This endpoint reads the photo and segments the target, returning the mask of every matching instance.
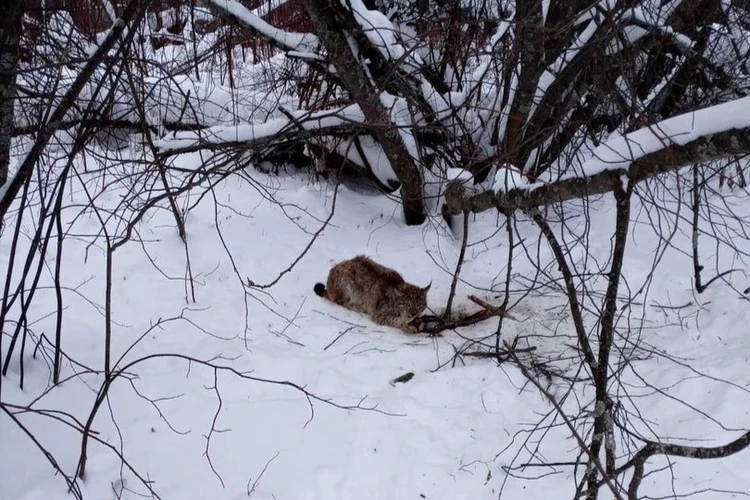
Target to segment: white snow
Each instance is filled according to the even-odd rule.
[[[456,180],[471,181],[473,177],[471,173],[465,169],[459,168],[449,168],[446,172],[446,179],[449,181]]]
[[[186,211],[190,271],[194,278],[196,301],[190,300],[186,252],[166,203],[155,208],[135,227],[134,240],[114,252],[112,353],[119,366],[150,356],[161,356],[136,364],[111,387],[111,395],[93,423],[94,436],[119,449],[164,499],[257,500],[557,499],[574,497],[573,470],[568,466],[519,468],[519,464],[544,460],[563,463],[576,459],[577,449],[561,420],[543,419],[555,411],[512,364],[455,354],[490,338],[498,322],[489,321],[435,338],[406,335],[314,296],[312,288],[336,262],[365,252],[420,286],[432,281],[428,314],[444,309],[460,248],[461,220],[457,239],[436,214],[445,180],[463,180],[467,190],[535,190],[515,166],[501,165],[478,187],[466,169],[445,168],[440,157],[424,174],[431,218],[421,227],[406,227],[397,196],[372,196],[340,185],[334,198],[333,187],[294,170],[274,177],[251,167],[210,187],[179,197],[177,205]],[[729,442],[747,427],[750,338],[742,327],[750,321],[747,299],[719,280],[700,296],[693,293],[689,248],[692,232],[682,219],[658,222],[676,229],[649,287],[644,286],[667,230],[651,228],[652,207],[637,198],[630,213],[634,220],[622,275],[637,298],[622,307],[619,359],[639,341],[644,348],[617,373],[646,423],[633,423],[640,434],[688,444],[716,445]],[[99,212],[84,210],[88,189],[102,189],[94,157],[83,157],[67,188],[63,213],[63,348],[70,357],[63,360],[63,385],[50,386],[48,350],[33,351],[42,334],[52,339],[55,329],[54,255],[50,255],[29,314],[30,339],[24,358],[24,388],[16,354],[2,383],[1,403],[67,412],[85,422],[102,381],[102,365],[104,338],[105,247],[98,215],[115,214],[106,226],[114,234],[137,207],[119,205],[142,184],[153,190],[151,172],[143,172],[138,151],[129,151],[135,160],[119,182],[109,177],[96,201]],[[148,117],[154,125],[174,120],[211,126],[197,132],[166,133],[157,144],[162,151],[267,138],[298,126],[311,131],[365,120],[357,105],[309,113],[277,88],[253,93],[227,87],[206,71],[199,82],[187,76],[143,78]],[[504,322],[503,341],[522,335],[540,358],[574,377],[579,357],[565,295],[559,291],[558,269],[536,226],[518,215],[511,289],[516,321]],[[667,146],[750,125],[750,97],[669,119],[625,135],[612,135],[571,172],[548,182],[614,170],[627,188],[627,167],[635,160]],[[490,211],[470,217],[469,241],[455,305],[458,311],[475,311],[469,293],[495,304],[502,300],[509,252],[503,217]],[[746,451],[731,458],[711,461],[649,459],[641,495],[664,498],[706,490],[700,498],[725,498],[715,490],[750,492]],[[611,259],[613,199],[592,200],[586,217],[549,217],[554,231],[561,234],[591,292],[584,313],[587,328],[599,322],[596,301],[606,284],[598,264]],[[0,500],[71,498],[62,480],[18,427],[0,410],[0,449]],[[479,134],[500,100],[497,90],[488,91],[486,101],[472,100],[493,67],[480,55],[465,76],[473,85],[440,94],[422,77],[418,87],[447,128]],[[105,446],[90,443],[87,479],[80,484],[86,498],[136,500],[147,494],[143,486]],[[423,64],[421,48],[410,46],[409,29],[353,0],[354,16],[383,55],[409,71]],[[281,31],[262,20],[269,2],[251,11],[234,0],[209,0],[284,46],[291,57],[321,60],[315,36]],[[81,434],[58,420],[23,412],[17,415],[55,455],[66,474],[75,472]],[[575,21],[590,24],[543,76],[535,105],[594,33],[598,8],[614,10],[616,0],[605,0]],[[380,182],[396,180],[381,147],[370,137],[360,137],[364,159],[348,139],[331,146],[357,164],[369,163]],[[419,156],[411,127],[422,119],[402,98],[383,92],[379,96],[412,156]],[[307,397],[295,388],[248,380],[170,356],[170,352],[210,361],[268,381],[291,381],[330,403],[359,409],[341,409]],[[204,164],[206,151],[178,155],[168,179],[177,186]],[[591,391],[580,386],[571,393],[560,379],[545,381],[569,411],[592,401]],[[721,270],[737,266],[737,256],[706,244],[704,262]],[[627,13],[657,24],[682,2],[673,0],[651,12]],[[750,221],[748,198],[724,193],[720,201]],[[0,241],[0,268],[9,264],[13,218],[9,218]],[[117,95],[112,116],[135,119],[130,95]],[[499,118],[501,144],[519,77],[513,71],[507,104]],[[36,220],[25,219],[19,252],[26,250]],[[485,49],[492,50],[513,23],[503,21]],[[300,259],[272,288],[260,290],[246,283],[268,284]],[[76,73],[62,71],[59,87],[63,92]],[[255,85],[263,77],[237,63]],[[392,384],[393,378],[413,371],[409,383]],[[738,272],[731,283],[742,290],[747,280]],[[632,402],[623,397],[623,411],[636,415]],[[528,295],[519,292],[532,281],[540,288]],[[750,243],[737,237],[741,252],[750,253]],[[638,37],[642,28],[630,26],[625,36]],[[291,119],[277,109],[289,103]],[[543,0],[545,20],[550,2]],[[93,86],[81,94],[90,99]]]
[[[269,188],[290,213],[238,179],[220,184],[215,190],[218,206],[206,199],[187,218],[192,270],[196,277],[197,304],[184,302],[184,253],[166,212],[157,212],[140,230],[145,242],[126,245],[115,254],[113,347],[116,358],[156,320],[184,312],[188,320],[164,324],[126,356],[126,360],[157,353],[178,352],[204,360],[223,355],[225,364],[259,377],[294,381],[320,396],[342,404],[358,404],[383,411],[345,411],[317,403],[312,414],[305,398],[294,390],[241,380],[223,373],[216,380],[223,401],[208,451],[224,486],[212,472],[204,455],[207,435],[218,404],[212,372],[168,357],[136,366],[134,385],[142,395],[156,399],[159,410],[138,396],[125,379],[112,386],[111,406],[117,428],[105,407],[93,425],[99,436],[118,447],[120,432],[128,460],[151,479],[162,498],[243,499],[267,462],[274,457],[250,498],[386,499],[433,498],[495,499],[504,482],[504,498],[568,498],[574,489],[569,474],[548,475],[531,482],[508,477],[503,469],[523,444],[513,438],[551,409],[511,365],[467,358],[454,366],[449,362],[463,339],[449,332],[442,338],[413,337],[373,324],[361,315],[327,303],[312,294],[312,284],[324,279],[330,263],[364,252],[397,269],[410,281],[421,285],[433,280],[429,306],[438,310],[446,299],[451,278],[439,266],[453,267],[460,243],[438,230],[404,227],[395,218],[397,201],[357,194],[341,186],[334,219],[307,256],[267,294],[254,293],[245,310],[243,279],[266,284],[291,263],[330,210],[331,192],[301,176],[275,178],[252,172],[255,181]],[[717,288],[708,292],[704,304],[679,311],[651,309],[649,342],[677,357],[689,357],[691,367],[742,384],[750,383],[743,361],[750,344],[740,325],[747,321],[746,307],[739,307],[732,291]],[[11,472],[0,484],[0,498],[27,500],[62,497],[65,486],[4,415],[0,417],[0,441],[15,452],[0,454],[0,467]],[[640,375],[734,427],[746,426],[742,390],[706,379],[697,386],[677,382],[693,372],[663,359],[636,362]],[[570,356],[564,297],[552,294],[526,297],[514,313],[521,321],[507,323],[505,338],[528,333],[542,354],[555,358]],[[625,371],[652,425],[667,434],[709,439],[704,444],[722,443],[737,433],[722,431],[699,415],[651,391]],[[65,349],[80,361],[97,367],[101,362],[102,316],[77,294],[66,293]],[[741,457],[717,461],[673,461],[677,492],[706,487],[740,490],[750,488]],[[85,257],[85,241],[66,240],[64,283],[93,298],[103,288],[103,253],[94,246]],[[507,255],[502,243],[468,258],[459,290],[458,307],[471,310],[465,295],[479,292],[471,287],[503,286],[498,271]],[[62,408],[85,420],[99,377],[82,374],[50,392],[36,404],[44,408]],[[662,305],[694,302],[685,268],[690,259],[674,250],[661,272],[651,300]],[[121,485],[119,464],[109,451],[92,444],[87,480],[82,486],[86,498],[111,498],[113,486]],[[72,472],[80,443],[75,433],[49,420],[24,416],[25,421],[52,450],[61,454],[63,470]],[[14,363],[3,385],[3,402],[25,404],[48,387],[45,363],[27,358],[25,391],[17,389],[18,365]],[[635,282],[648,272],[652,235],[641,227],[637,250],[626,254],[625,274]],[[572,459],[569,435],[559,429],[548,432],[542,452],[551,460]],[[480,213],[471,225],[471,242],[484,242],[497,231],[495,215]],[[668,476],[648,475],[642,490],[655,496],[670,491]],[[54,291],[43,289],[32,316],[44,317],[54,305]],[[590,233],[590,251],[609,252],[609,229]],[[611,207],[592,206],[593,227],[611,228]],[[494,321],[463,330],[462,336],[479,339],[495,329]],[[93,216],[79,219],[70,230],[90,233],[98,224]],[[391,386],[390,380],[410,370],[416,374],[411,382]],[[126,471],[123,485],[134,492],[144,490]],[[515,264],[520,275],[533,273],[521,256]],[[521,225],[522,234],[536,242],[535,228]],[[55,320],[47,317],[35,325],[42,332]],[[0,260],[7,262],[7,241],[3,239]],[[229,261],[218,229],[235,260]],[[73,367],[66,362],[63,375],[71,375]],[[139,498],[125,489],[123,499]],[[680,312],[691,318],[680,323]]]
[[[363,167],[368,164],[374,176],[383,184],[387,186],[393,182],[398,182],[398,179],[393,170],[381,146],[372,137],[366,136],[359,136],[358,139],[365,157],[363,159],[359,150],[354,143],[353,139],[347,140],[329,140],[324,142],[325,146],[338,153],[354,164]]]
[[[506,166],[502,166],[496,170],[495,179],[492,189],[497,192],[506,192],[517,189],[522,189],[528,186],[528,181],[517,168]]]
[[[264,36],[274,41],[283,47],[292,50],[303,52],[313,52],[318,44],[318,40],[315,35],[307,33],[294,33],[285,31],[277,28],[268,23],[252,12],[239,2],[235,0],[208,0],[210,4],[221,10],[225,11],[242,20],[242,22],[250,26]]]
[[[0,200],[1,202],[4,198],[14,177],[15,176],[9,175],[6,179],[4,183],[0,186]]]
[[[262,378],[293,381],[336,403],[378,409],[347,411],[316,403],[312,414],[305,396],[289,388],[247,381],[166,357],[133,366],[133,383],[121,379],[113,385],[110,401],[93,424],[98,436],[118,448],[122,436],[125,455],[165,499],[245,499],[249,488],[273,456],[250,498],[349,499],[497,499],[501,487],[505,498],[569,498],[575,489],[570,474],[545,474],[533,481],[514,479],[502,467],[529,460],[522,444],[530,426],[552,409],[512,366],[469,357],[452,364],[455,349],[495,331],[493,320],[437,339],[407,336],[314,296],[311,285],[324,279],[331,263],[364,252],[399,270],[409,281],[423,285],[433,280],[428,306],[438,312],[446,302],[451,275],[460,244],[439,227],[407,228],[399,219],[398,200],[361,195],[340,186],[334,218],[299,264],[271,289],[245,296],[244,282],[268,283],[292,263],[331,211],[331,190],[300,175],[274,177],[250,170],[247,182],[236,178],[220,183],[189,213],[187,226],[197,303],[185,301],[185,254],[168,211],[156,211],[138,227],[141,241],[127,244],[116,252],[113,282],[113,355],[117,358],[158,319],[184,314],[187,319],[162,324],[125,355],[124,363],[151,354],[175,352],[205,360],[221,356],[220,363]],[[748,311],[730,290],[716,285],[695,305],[678,310],[648,308],[649,343],[677,358],[690,358],[690,367],[744,385],[750,382],[745,363],[750,341],[739,325],[748,322]],[[65,287],[64,346],[67,353],[86,365],[100,367],[103,340],[101,312],[83,297],[102,302],[104,251],[82,236],[65,240],[63,276]],[[663,358],[633,362],[640,376],[721,420],[728,428],[746,425],[747,394],[739,388],[707,379],[692,383],[693,371]],[[65,497],[63,482],[4,414],[0,414],[0,442],[14,453],[0,453],[0,499],[29,500]],[[564,295],[550,291],[525,297],[513,313],[520,321],[505,324],[504,339],[527,334],[540,355],[555,360],[571,359],[573,343]],[[470,244],[456,302],[459,310],[474,310],[465,296],[472,292],[494,301],[488,287],[502,290],[507,249],[497,238],[497,215],[488,212],[472,218]],[[627,370],[621,376],[628,382],[651,426],[666,436],[690,436],[715,445],[736,437],[736,432],[721,430],[698,414],[644,386],[641,380]],[[748,491],[750,482],[741,456],[717,461],[674,460],[668,473],[648,475],[642,491],[653,496],[669,494],[673,473],[678,493],[707,487]],[[145,491],[108,450],[92,443],[87,480],[81,484],[86,498],[113,498],[113,488],[129,500]],[[659,272],[648,303],[678,305],[697,300],[691,291],[688,257],[673,249]],[[101,377],[82,373],[46,394],[34,405],[68,411],[85,421]],[[79,434],[50,419],[20,415],[46,446],[59,455],[64,470],[73,473],[80,444]],[[44,357],[26,358],[24,391],[18,389],[19,367],[15,361],[3,383],[2,402],[26,405],[50,386]],[[659,241],[647,224],[636,225],[638,245],[627,252],[623,274],[635,285],[649,272],[654,244]],[[612,206],[598,201],[593,206],[588,251],[604,261],[610,250]],[[35,332],[54,332],[54,291],[46,274],[31,313]],[[560,425],[547,432],[541,451],[548,460],[563,461],[575,458],[569,434]],[[70,235],[96,234],[99,223],[93,214],[76,218],[71,210],[65,212]],[[550,258],[546,246],[536,247],[539,230],[519,220],[519,230],[543,260]],[[520,283],[535,272],[521,251],[513,264]],[[220,481],[205,458],[207,436],[219,405],[214,384],[222,397],[208,451]],[[109,190],[99,203],[117,203],[126,187]],[[409,383],[390,385],[393,378],[411,370],[416,375]],[[0,240],[0,264],[7,265],[9,241]],[[585,226],[574,217],[565,222],[575,234]],[[201,161],[198,154],[181,156],[183,167]],[[84,369],[64,362],[63,377]],[[465,178],[461,170],[449,172],[449,178]],[[79,185],[72,185],[72,196],[83,196]],[[551,391],[563,389],[553,380]]]
[[[109,0],[103,0],[102,2],[102,6],[103,6],[106,13],[110,20],[110,22],[114,23],[117,19],[117,14],[112,4]]]
[[[398,38],[399,30],[384,14],[376,10],[369,10],[361,0],[340,0],[344,6],[352,9],[354,17],[371,43],[389,60],[409,66],[421,67],[422,62],[418,55],[412,51],[408,52]]]

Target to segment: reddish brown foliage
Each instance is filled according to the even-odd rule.
[[[57,11],[67,11],[78,30],[88,36],[92,36],[108,28],[110,24],[109,19],[102,3],[97,0],[47,0],[45,9],[42,5],[42,0],[25,0],[24,4],[26,15],[34,22],[26,23],[26,35],[32,39],[36,39],[40,36],[45,20],[45,15]],[[175,35],[180,34],[190,20],[184,8],[191,5],[183,0],[155,0],[149,7],[148,21],[153,31]],[[279,5],[280,1],[274,1],[275,6],[262,18],[278,28],[294,32],[309,32],[314,29],[301,0],[290,0]],[[269,58],[274,52],[273,47],[264,39],[244,34],[231,33],[231,45],[240,45],[251,50],[256,58]],[[210,21],[196,20],[195,31],[201,34],[211,33],[227,25],[217,17]],[[156,47],[182,42],[172,37],[153,35],[151,42]],[[266,0],[239,0],[252,11],[262,6]],[[126,0],[110,0],[116,11],[120,12],[125,4]]]

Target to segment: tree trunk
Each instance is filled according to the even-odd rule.
[[[382,147],[401,185],[401,199],[407,225],[421,225],[425,219],[422,180],[419,170],[408,152],[396,126],[391,121],[387,110],[380,100],[379,91],[367,76],[360,62],[352,51],[349,44],[354,42],[352,37],[347,38],[344,26],[354,24],[342,22],[339,18],[352,15],[342,7],[337,9],[331,0],[304,0],[304,4],[314,24],[321,43],[326,49],[329,60],[342,84],[362,110],[367,124],[372,128],[371,133]]]
[[[0,22],[0,186],[4,185],[7,180],[10,160],[10,149],[13,132],[14,114],[14,104],[16,93],[16,85],[17,65],[19,57],[22,14],[23,10],[21,0],[11,1]]]

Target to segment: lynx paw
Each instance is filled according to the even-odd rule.
[[[404,332],[411,334],[419,333],[421,329],[421,319],[417,318],[403,325],[401,328]]]

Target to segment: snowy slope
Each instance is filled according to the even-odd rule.
[[[163,323],[126,354],[125,362],[148,354],[177,353],[205,360],[221,356],[220,363],[256,377],[295,382],[321,398],[363,409],[347,410],[308,400],[296,389],[240,379],[173,358],[157,358],[135,366],[131,380],[118,380],[93,426],[102,439],[121,449],[132,465],[151,480],[156,491],[165,499],[248,499],[248,491],[268,463],[250,499],[489,499],[499,497],[539,499],[571,498],[574,490],[571,467],[538,468],[506,474],[503,466],[528,460],[523,444],[534,424],[553,409],[512,365],[471,358],[451,362],[455,349],[495,331],[494,321],[432,339],[373,325],[367,318],[323,301],[311,293],[314,282],[323,281],[332,263],[363,252],[400,271],[408,281],[421,285],[434,280],[429,302],[437,313],[444,307],[460,243],[437,220],[417,229],[403,225],[396,201],[339,188],[333,220],[304,257],[271,288],[245,296],[243,282],[270,283],[293,262],[331,211],[332,189],[300,175],[273,177],[247,172],[285,205],[272,203],[253,186],[236,178],[221,184],[190,213],[187,221],[196,303],[186,301],[184,249],[168,213],[158,212],[137,227],[142,243],[131,242],[114,253],[114,353],[115,360],[156,321],[183,314],[185,319]],[[691,292],[689,256],[670,249],[645,305],[634,305],[635,315],[646,314],[645,342],[715,377],[730,379],[737,387],[707,379],[693,380],[691,370],[660,357],[634,362],[640,376],[683,398],[732,430],[747,427],[749,373],[745,370],[750,341],[746,333],[748,304],[719,283],[697,298]],[[104,255],[101,247],[71,238],[65,243],[64,283],[81,293],[66,293],[64,349],[81,364],[102,367],[103,317],[81,295],[103,304]],[[4,414],[0,416],[0,444],[14,453],[0,453],[0,499],[29,500],[65,497],[65,484]],[[524,298],[512,313],[520,320],[505,322],[504,338],[525,334],[540,352],[567,367],[573,341],[561,293],[550,291]],[[471,292],[494,302],[503,288],[507,249],[494,212],[475,217],[458,302],[459,309],[474,309],[465,296]],[[672,469],[646,478],[641,491],[655,496],[715,488],[730,491],[750,491],[750,478],[743,472],[747,453],[716,462],[674,461]],[[639,379],[627,369],[623,372],[645,416],[663,436],[702,438],[718,445],[740,435],[650,389],[641,389]],[[145,491],[109,450],[91,443],[87,480],[82,485],[85,498],[138,498]],[[52,390],[37,403],[38,407],[64,409],[85,420],[102,379],[86,374]],[[81,437],[60,424],[29,415],[24,421],[60,459],[64,471],[74,472]],[[25,389],[18,389],[19,366],[15,362],[3,384],[2,401],[25,405],[48,387],[49,370],[42,359],[33,360],[27,350]],[[639,224],[626,255],[625,275],[637,287],[650,268],[656,238],[651,228]],[[611,200],[603,199],[593,209],[589,250],[598,258],[608,255],[614,216]],[[545,435],[541,450],[550,462],[575,459],[573,438],[559,425]],[[33,312],[36,332],[53,332],[54,290],[41,290]],[[93,215],[78,219],[70,232],[90,233],[99,227]],[[522,220],[518,226],[535,252],[538,230]],[[533,272],[523,255],[516,262],[519,284]],[[392,386],[388,381],[410,370],[416,375],[409,383]],[[8,262],[8,242],[0,240],[0,264]],[[683,309],[660,309],[652,304],[679,305],[693,303]],[[543,435],[534,434],[526,445],[532,449]],[[538,250],[547,261],[550,253],[542,242]],[[729,498],[710,491],[699,498]],[[74,369],[67,363],[62,376],[70,376]],[[647,217],[634,208],[634,217]]]

